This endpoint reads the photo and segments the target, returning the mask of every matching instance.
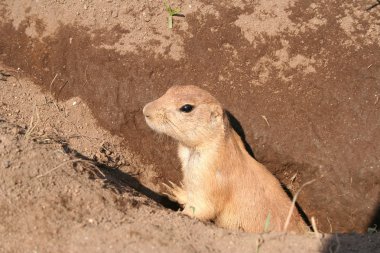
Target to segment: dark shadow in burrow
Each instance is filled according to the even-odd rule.
[[[116,190],[117,193],[131,192],[133,195],[132,189],[151,199],[166,208],[176,211],[180,209],[180,207],[178,203],[172,201],[167,197],[156,192],[142,185],[136,177],[120,170],[119,168],[109,166],[103,163],[90,158],[72,149],[65,143],[63,143],[62,146],[65,152],[75,158],[78,158],[89,162],[93,164],[101,171],[102,175],[96,175],[96,177],[100,177],[105,180],[104,182],[105,186]],[[76,165],[74,163],[74,168]]]
[[[233,114],[227,110],[224,110],[232,127],[240,137],[244,145],[247,152],[255,159],[254,152],[251,146],[250,146],[246,140],[245,132],[244,131],[239,121],[235,118]]]

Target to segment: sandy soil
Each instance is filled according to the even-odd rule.
[[[184,16],[174,18],[174,29],[167,29],[167,14],[161,1],[81,0],[24,0],[16,1],[0,0],[0,57],[2,74],[0,84],[0,165],[1,171],[0,212],[5,221],[0,224],[0,249],[7,252],[46,251],[76,252],[85,249],[111,252],[124,250],[147,251],[153,247],[160,251],[234,251],[293,252],[301,249],[307,252],[329,252],[340,247],[341,252],[366,252],[378,248],[378,236],[368,234],[375,226],[380,227],[380,172],[379,154],[380,126],[380,6],[375,1],[363,0],[353,2],[290,0],[229,1],[185,0],[171,2]],[[330,233],[361,232],[365,235],[327,235],[321,240],[315,236],[252,235],[226,231],[186,218],[175,212],[179,207],[161,195],[161,182],[182,180],[173,141],[156,135],[146,126],[141,111],[144,104],[158,97],[172,84],[197,84],[213,93],[234,116],[243,136],[259,161],[265,164],[293,195],[306,181],[317,180],[303,190],[297,202],[307,218],[314,217],[319,231]]]
[[[293,194],[303,183],[316,179],[315,183],[304,189],[298,202],[307,216],[314,216],[320,229],[325,232],[365,231],[379,221],[380,171],[379,159],[380,147],[375,140],[380,140],[379,89],[380,74],[380,33],[378,5],[368,9],[373,3],[365,0],[355,2],[290,0],[282,1],[222,1],[215,3],[207,0],[173,2],[172,6],[179,6],[185,17],[175,17],[173,30],[167,29],[167,14],[159,1],[81,1],[69,0],[11,1],[1,0],[0,58],[4,63],[17,69],[60,99],[79,97],[87,104],[102,127],[124,138],[125,145],[142,161],[156,169],[156,183],[170,180],[178,182],[181,177],[173,143],[167,139],[152,137],[152,132],[145,123],[140,110],[144,104],[158,97],[172,84],[197,84],[211,91],[239,121],[256,158],[267,166]]]
[[[94,119],[86,105],[76,98],[63,102],[56,101],[51,95],[44,93],[30,80],[19,78],[17,72],[8,69],[2,72],[12,76],[2,76],[5,81],[0,81],[0,216],[0,252],[201,252],[331,252],[375,252],[380,246],[380,239],[377,234],[355,235],[326,235],[311,233],[307,235],[265,234],[258,235],[220,229],[210,223],[206,224],[182,215],[157,203],[162,201],[159,194],[155,193],[154,185],[150,183],[155,174],[153,169],[143,165],[124,149],[120,151],[120,138],[111,135],[96,125]],[[152,188],[140,186],[135,178],[150,184]]]

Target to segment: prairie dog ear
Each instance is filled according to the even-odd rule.
[[[218,105],[210,105],[211,110],[210,114],[211,120],[211,122],[218,122],[222,120],[223,116],[223,109]]]

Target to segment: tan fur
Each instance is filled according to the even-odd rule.
[[[196,86],[173,86],[160,98],[146,105],[143,110],[148,125],[155,131],[166,134],[179,141],[178,154],[182,164],[182,170],[184,177],[182,186],[175,185],[167,186],[171,198],[183,205],[185,214],[203,220],[213,220],[219,226],[232,229],[240,229],[251,232],[263,232],[268,215],[270,216],[269,231],[281,231],[292,203],[281,187],[277,179],[261,164],[252,158],[246,150],[241,139],[230,125],[227,117],[220,103],[209,93]],[[294,212],[287,231],[304,232],[308,229],[298,214]],[[193,105],[194,109],[189,114],[178,110],[185,104]]]

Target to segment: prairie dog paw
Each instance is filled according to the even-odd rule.
[[[184,214],[190,217],[195,217],[195,212],[196,210],[194,206],[187,205],[183,208],[185,209],[181,212]]]
[[[170,181],[169,182],[170,185],[163,183],[161,184],[166,188],[166,192],[162,193],[165,195],[170,199],[177,202],[182,205],[185,205],[187,201],[187,197],[186,192],[183,188],[184,188],[183,184],[181,182],[181,186],[179,186],[176,184]]]

